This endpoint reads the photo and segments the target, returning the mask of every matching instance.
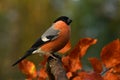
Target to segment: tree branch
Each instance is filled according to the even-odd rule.
[[[67,78],[65,70],[62,64],[62,62],[60,56],[56,55],[52,55],[55,57],[51,57],[51,55],[48,59],[47,64],[47,71],[49,79],[50,80],[68,80],[68,78]]]

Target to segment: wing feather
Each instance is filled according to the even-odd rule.
[[[36,49],[46,43],[57,38],[59,34],[60,31],[59,30],[55,30],[54,27],[55,26],[51,26],[47,31],[46,30],[44,34],[43,32],[43,35],[33,44],[31,48],[36,48]]]

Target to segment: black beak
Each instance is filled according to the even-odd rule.
[[[68,26],[72,21],[71,19],[68,19],[67,22]]]

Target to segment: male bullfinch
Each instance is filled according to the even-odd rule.
[[[14,66],[20,62],[27,57],[33,54],[37,54],[37,53],[45,55],[47,54],[51,54],[56,52],[62,49],[68,42],[70,38],[70,28],[69,26],[72,21],[72,20],[65,16],[60,16],[62,17],[59,17],[55,20],[50,28],[47,29],[49,30],[46,30],[43,34],[31,47],[26,53],[26,54],[13,64],[12,66]]]

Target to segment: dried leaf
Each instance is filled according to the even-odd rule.
[[[80,72],[71,80],[88,80],[86,79],[90,80],[93,80],[93,78],[91,79],[91,78],[87,72]]]
[[[71,72],[75,72],[80,69],[82,68],[81,61],[79,60],[79,56],[75,58],[71,58],[70,56],[65,56],[67,57],[63,57],[62,60],[64,66],[66,70],[66,71]]]
[[[115,40],[107,45],[102,49],[101,56],[102,61],[105,65],[108,69],[109,68],[115,66],[115,65],[120,64],[120,42],[118,38],[117,40]]]
[[[101,73],[103,69],[102,68],[102,63],[96,58],[90,58],[87,60],[89,60],[95,72],[100,73]]]
[[[78,75],[73,78],[73,80],[103,80],[103,79],[100,74],[93,72],[92,73],[86,72],[79,72]]]
[[[87,49],[92,45],[96,44],[97,40],[98,39],[88,38],[84,38],[79,41],[79,46],[80,52],[79,53],[80,57],[83,57],[86,53]]]
[[[113,72],[112,68],[111,70],[107,72],[104,76],[104,80],[120,80],[120,74],[113,73]]]
[[[62,58],[62,61],[64,65],[68,72],[76,72],[76,71],[81,69],[82,68],[81,61],[80,62],[81,56],[82,58],[85,54],[89,46],[94,44],[98,41],[96,39],[88,38],[83,38],[85,39],[81,39],[78,43],[70,53],[68,56]]]
[[[46,80],[47,76],[48,77],[46,72],[46,68],[41,68],[39,71],[38,76],[38,80]]]
[[[89,73],[90,76],[94,78],[94,80],[104,80],[100,74],[95,72],[93,72]]]
[[[36,78],[37,74],[36,68],[34,64],[32,62],[25,59],[26,60],[22,60],[19,64],[19,69],[26,75],[27,79],[30,79],[28,80],[35,78]]]
[[[71,72],[67,72],[67,74],[66,74],[68,79],[71,79],[69,78],[73,76]]]
[[[80,78],[82,77],[79,76],[74,77],[72,80],[84,80]]]
[[[120,74],[120,64],[119,64],[114,67],[113,68],[113,73],[118,74]]]

